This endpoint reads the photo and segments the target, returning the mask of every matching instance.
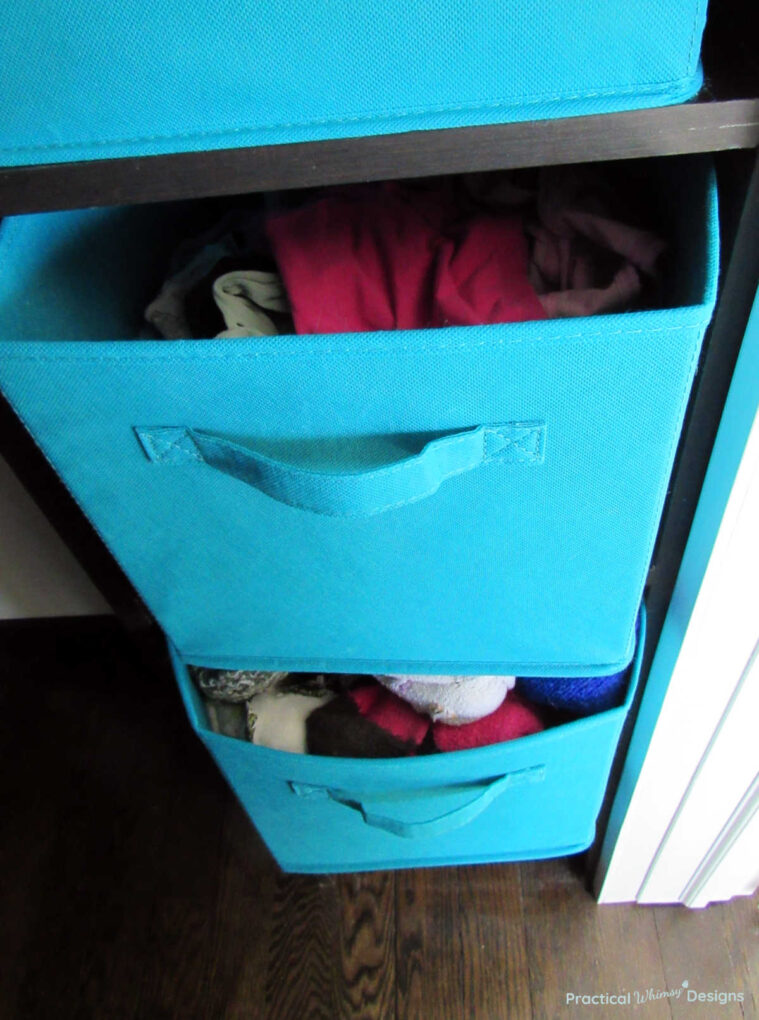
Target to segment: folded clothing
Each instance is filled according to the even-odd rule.
[[[358,758],[386,758],[469,749],[521,738],[577,716],[603,711],[623,703],[629,669],[605,677],[577,678],[515,678],[510,676],[384,675],[374,679],[360,674],[290,673],[188,667],[205,700],[212,730],[283,751]]]
[[[412,740],[404,741],[381,727],[371,718],[363,716],[352,699],[346,696],[339,696],[309,714],[306,723],[306,745],[309,753],[324,756],[355,758],[388,758],[405,757],[417,754],[420,747]]]
[[[248,670],[225,670],[205,667],[189,666],[190,675],[203,695],[210,699],[228,702],[243,702],[277,684],[287,677],[287,673],[279,672]]]
[[[323,706],[335,697],[332,693],[318,696],[295,694],[282,694],[265,692],[252,698],[246,703],[247,709],[248,739],[254,744],[278,750],[302,754],[307,753],[307,737],[306,726],[309,716],[318,708]]]
[[[169,275],[158,294],[145,310],[145,318],[165,339],[185,339],[203,335],[205,330],[198,332],[194,326],[192,294],[214,273],[218,276],[217,267],[223,263],[230,268],[258,268],[259,261],[271,258],[264,230],[265,217],[262,210],[241,208],[229,211],[207,230],[186,239],[174,250],[169,267]],[[207,300],[211,298],[210,280],[204,288]]]
[[[544,728],[544,723],[538,711],[514,693],[503,699],[495,710],[473,722],[452,725],[441,721],[433,722],[428,716],[417,711],[392,692],[374,684],[355,688],[348,692],[348,698],[363,717],[402,745],[407,753],[431,750],[450,751],[474,748],[507,741],[538,732]]]
[[[204,699],[209,724],[212,730],[223,735],[245,740],[274,749],[298,753],[307,753],[306,721],[310,714],[356,682],[353,675],[234,670],[189,666],[189,671]]]
[[[433,720],[453,725],[464,725],[488,715],[497,709],[515,684],[515,677],[495,675],[474,676],[458,675],[379,675],[375,678],[387,689]]]
[[[656,304],[658,265],[667,244],[652,231],[632,223],[651,218],[634,186],[615,170],[593,164],[399,182],[345,185],[292,196],[267,196],[259,208],[227,213],[214,228],[183,243],[174,254],[169,277],[145,314],[164,338],[261,336],[290,332],[305,334],[404,330],[501,323],[614,312]]]
[[[451,186],[449,182],[430,188],[393,183],[353,186],[332,190],[317,200],[268,218],[266,226],[274,257],[289,297],[296,333],[335,333],[409,329],[541,319],[546,316],[527,275],[527,243],[519,216],[489,212],[462,219],[461,209],[451,202]]]
[[[292,307],[297,333],[338,333],[500,323],[615,312],[631,308],[642,299],[654,304],[652,288],[666,243],[649,230],[627,223],[641,212],[614,173],[591,165],[544,168],[535,175],[532,189],[515,184],[507,175],[478,175],[430,182],[372,184],[336,188],[283,213],[269,216],[265,228]]]
[[[289,304],[281,279],[277,273],[258,270],[237,270],[220,275],[213,283],[213,295],[215,303],[223,316],[226,328],[217,334],[217,338],[228,338],[276,335],[280,332],[273,313],[277,313],[281,316],[289,312]]]
[[[470,749],[503,742],[531,735],[544,729],[544,724],[537,711],[515,695],[510,695],[493,713],[474,722],[464,725],[450,725],[440,722],[434,723],[432,729],[433,740],[437,749],[442,752]]]
[[[590,715],[617,707],[623,703],[627,685],[628,669],[607,676],[578,678],[548,677],[519,678],[517,682],[517,690],[532,702],[559,710],[582,716]]]
[[[355,688],[348,692],[348,696],[363,717],[367,718],[382,729],[404,743],[417,747],[422,743],[429,729],[430,720],[418,712],[404,700],[375,683],[369,685]]]
[[[652,232],[624,221],[634,215],[626,206],[626,200],[634,196],[623,193],[597,165],[548,167],[540,170],[534,218],[528,218],[526,229],[532,239],[531,258],[529,275],[548,318],[597,315],[631,309],[656,280],[659,261],[668,245]]]

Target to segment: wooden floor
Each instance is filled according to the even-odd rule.
[[[281,875],[184,719],[179,696],[169,682],[138,667],[115,630],[41,625],[0,625],[2,779],[0,949],[0,1019],[66,1018],[293,1020],[364,1018],[433,1020],[637,1016],[648,1018],[759,1018],[759,922],[756,899],[744,898],[691,913],[683,908],[598,907],[583,885],[582,859],[350,876],[301,877]],[[688,1003],[687,991],[743,993],[743,1003]],[[630,994],[630,1005],[567,1003],[568,995]],[[679,988],[679,998],[660,997]]]

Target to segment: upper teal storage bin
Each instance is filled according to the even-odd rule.
[[[665,308],[605,316],[411,331],[163,341],[137,339],[146,302],[154,295],[161,253],[188,215],[184,206],[91,210],[8,218],[0,229],[0,387],[125,570],[183,658],[198,665],[267,669],[588,676],[615,672],[628,664],[634,650],[634,629],[689,392],[716,293],[718,234],[715,182],[707,160],[645,161],[647,195],[669,213],[673,252]]]
[[[38,164],[308,141],[596,113],[668,104],[691,98],[701,87],[700,49],[707,0],[434,0],[382,0],[290,0],[286,3],[216,0],[173,3],[168,0],[124,0],[116,5],[94,0],[39,0],[35,3],[8,0],[0,36],[0,165]]]

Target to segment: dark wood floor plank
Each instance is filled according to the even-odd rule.
[[[192,750],[181,759],[183,769],[173,777],[171,801],[161,807],[165,836],[151,863],[151,913],[145,938],[152,958],[141,983],[140,1016],[192,1017],[201,1020],[220,1020],[227,1017],[259,1017],[270,948],[271,901],[280,872],[211,759],[188,728],[180,704],[176,704],[176,717]]]
[[[323,1020],[395,1020],[395,941],[394,876],[386,873],[360,875],[315,877],[291,875],[278,875],[270,901],[268,967],[258,1013],[250,1012],[247,1016],[261,1016],[269,1020]]]
[[[736,988],[745,990],[745,999],[743,1007],[745,1017],[759,1019],[759,892],[751,896],[739,897],[722,906],[721,919],[728,948],[728,954],[734,968],[734,977]]]
[[[260,1016],[266,1020],[337,1020],[340,1008],[334,972],[340,966],[339,907],[337,880],[329,877],[283,875],[278,878],[272,902],[268,966]]]
[[[756,924],[752,934],[748,922],[745,931],[740,931],[737,939],[728,934],[729,917],[740,910],[740,904],[714,904],[701,911],[677,906],[650,908],[655,918],[666,973],[671,989],[682,989],[682,994],[671,1002],[673,1019],[711,1020],[717,1016],[726,1020],[741,1020],[745,1017],[758,1017],[753,999],[757,988],[744,985],[749,979],[741,949],[744,938],[751,940],[754,956],[757,950]],[[744,992],[744,1002],[720,1001],[719,994],[727,996],[732,993]],[[717,993],[716,1001],[693,1001],[693,995]],[[682,987],[687,980],[688,988]]]
[[[664,991],[666,987],[653,916],[648,909],[629,906],[599,906],[582,884],[579,863],[570,868],[566,860],[525,863],[521,866],[524,920],[527,940],[534,1020],[554,1020],[565,1017],[578,1018],[623,1015],[637,1007],[648,1020],[669,1020],[671,1012],[667,1001],[654,999],[644,1004],[638,1002],[649,990]],[[625,995],[629,993],[630,1005],[584,1004],[580,1001],[569,1002],[567,995]]]
[[[17,1011],[22,1018],[61,1016],[173,1017],[177,998],[196,1006],[206,991],[200,970],[208,948],[206,916],[212,916],[226,787],[184,720],[176,689],[143,672],[123,654],[101,655],[95,644],[78,649],[56,642],[50,648],[31,647],[27,663],[7,664],[4,717],[14,723],[3,736],[3,760],[12,762],[15,749],[24,759],[12,773],[17,802],[26,802],[47,827],[28,826],[41,864],[29,878],[28,901],[36,907],[27,923],[25,958],[18,974]],[[173,972],[174,980],[164,989],[162,974]],[[29,812],[15,811],[22,825]]]
[[[397,944],[398,1020],[504,1020],[508,1018],[528,1018],[531,1014],[528,965],[522,915],[519,869],[513,865],[491,865],[472,868],[462,867],[400,872],[397,878]]]
[[[271,938],[272,902],[280,871],[235,798],[230,796],[227,805],[223,837],[223,848],[218,865],[220,873],[219,889],[209,950],[209,980],[211,992],[207,1006],[209,1016],[216,1020],[249,1020],[263,1016],[263,991],[266,979]]]
[[[340,967],[338,997],[340,1005],[339,1018],[343,1020],[396,1020],[395,990],[396,984],[396,875],[391,872],[377,872],[359,875],[342,875],[337,880],[340,914]]]
[[[28,894],[36,907],[26,943],[26,956],[19,978],[17,1009],[20,1017],[138,1015],[139,966],[129,948],[140,946],[151,908],[145,896],[143,856],[151,853],[155,838],[155,820],[135,793],[148,787],[155,768],[144,759],[138,740],[144,728],[130,718],[129,691],[136,691],[144,706],[160,726],[161,699],[151,704],[151,691],[117,661],[105,667],[84,655],[75,667],[76,683],[65,681],[55,671],[49,662],[46,669],[35,669],[31,660],[28,675],[13,668],[5,689],[16,702],[8,717],[15,722],[15,740],[25,750],[23,767],[13,772],[18,798],[26,797],[39,818],[51,822],[46,833],[30,825],[30,838],[46,849]],[[112,683],[113,702],[100,696],[104,683]],[[5,762],[13,751],[13,738],[3,740]]]
[[[34,761],[44,757],[40,753],[47,737],[39,725],[44,719],[44,715],[23,735],[24,724],[29,710],[28,697],[18,690],[15,681],[6,674],[0,683],[0,746],[2,750],[2,767],[0,771],[0,846],[0,960],[0,1003],[7,1016],[19,1016],[19,999],[28,963],[34,952],[35,924],[47,905],[44,899],[43,881],[50,868],[54,845],[53,834],[59,831],[65,820],[63,807],[59,799],[48,796],[43,778],[34,766]]]

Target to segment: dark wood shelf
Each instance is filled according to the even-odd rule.
[[[748,0],[711,0],[703,46],[705,85],[697,100],[678,105],[598,115],[313,142],[20,167],[0,168],[0,215],[107,205],[121,205],[219,196],[372,180],[393,179],[569,163],[759,148],[759,68],[754,53],[753,6]]]
[[[759,98],[718,100],[707,98],[685,104],[610,114],[305,143],[11,168],[0,170],[0,215],[94,206],[145,203],[331,184],[566,163],[753,148],[759,145]]]

